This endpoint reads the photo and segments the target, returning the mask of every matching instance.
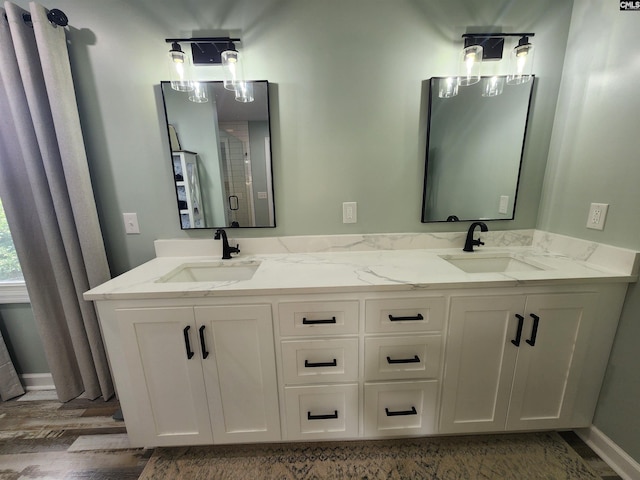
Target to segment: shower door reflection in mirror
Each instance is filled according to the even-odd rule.
[[[221,81],[201,82],[206,88],[208,102],[196,103],[189,100],[189,92],[179,92],[171,89],[169,81],[161,83],[172,161],[170,165],[174,179],[181,228],[262,227],[275,227],[275,215],[272,179],[268,81],[254,81],[254,101],[247,103],[236,102],[234,91],[225,90]]]

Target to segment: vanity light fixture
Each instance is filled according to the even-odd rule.
[[[171,87],[175,90],[185,92],[193,90],[193,85],[191,81],[190,68],[190,63],[189,58],[182,49],[179,43],[173,41],[169,54],[169,71]]]
[[[242,78],[238,78],[238,75],[241,65],[239,61],[240,56],[233,43],[231,41],[221,55],[222,66],[225,68],[225,78],[223,82],[224,89],[235,91],[237,82],[242,80]]]
[[[492,60],[502,60],[505,41],[506,37],[520,37],[518,43],[512,51],[510,57],[510,69],[506,79],[506,84],[513,85],[525,83],[532,79],[532,68],[534,48],[528,39],[536,34],[532,33],[503,33],[469,33],[463,34],[464,44],[459,72],[459,86],[465,86],[472,85],[480,81],[481,77],[480,69],[483,61]],[[504,79],[500,77],[489,77],[483,87],[483,96],[493,96],[501,94],[504,86]]]
[[[224,87],[235,92],[236,101],[243,102],[253,102],[252,84],[244,81],[243,70],[240,54],[237,50],[235,43],[240,42],[241,38],[219,37],[200,37],[196,38],[172,38],[164,40],[172,45],[169,53],[171,68],[170,73],[171,87],[177,91],[191,92],[188,99],[200,104],[208,101],[206,89],[202,88],[192,77],[192,73],[189,56],[181,48],[180,43],[189,43],[191,47],[191,56],[193,66],[206,65],[222,65],[225,71]]]
[[[507,84],[514,85],[525,83],[532,79],[532,71],[534,51],[534,46],[530,43],[527,34],[526,36],[521,37],[518,43],[511,53],[511,62],[510,73],[507,78]]]
[[[459,86],[469,86],[479,82],[480,80],[480,69],[483,58],[483,46],[475,44],[470,44],[463,49],[459,71],[458,82]]]

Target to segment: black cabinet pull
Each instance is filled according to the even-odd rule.
[[[187,358],[190,359],[194,356],[194,352],[191,349],[189,337],[189,331],[191,327],[190,326],[186,326],[183,330],[185,345],[186,346]]]
[[[533,320],[533,325],[530,339],[527,339],[525,342],[531,346],[535,346],[539,322],[540,318],[536,315],[534,314],[530,314],[534,321]]]
[[[395,317],[390,314],[388,316],[390,321],[420,321],[424,319],[423,315],[419,313],[415,316],[413,316]]]
[[[303,325],[307,325],[328,324],[336,324],[336,318],[335,316],[330,319],[326,319],[312,320],[306,318],[303,318],[302,323]]]
[[[209,353],[206,349],[206,347],[204,335],[205,325],[202,325],[199,329],[200,342],[201,346],[202,354],[203,359],[206,359],[208,357]]]
[[[307,360],[305,360],[305,365],[304,363],[305,368],[326,367],[333,367],[337,366],[337,361],[335,358],[330,362],[322,362],[312,363]]]
[[[511,343],[517,347],[521,346],[520,345],[522,333],[524,322],[524,317],[518,314],[514,315],[517,317],[519,321],[515,340],[511,340]]]
[[[338,411],[336,410],[335,409],[333,414],[316,415],[312,415],[311,412],[308,412],[307,419],[310,420],[320,420],[333,419],[337,419],[338,417]]]
[[[386,357],[387,359],[388,364],[398,364],[415,363],[419,363],[420,361],[420,357],[419,359],[418,355],[414,355],[414,357],[412,358],[400,359],[392,359],[388,356]]]
[[[417,415],[417,411],[415,407],[413,406],[412,405],[411,410],[401,411],[391,411],[387,408],[385,408],[386,415],[390,417],[393,416],[402,416],[413,415]]]

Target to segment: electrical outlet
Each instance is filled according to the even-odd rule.
[[[592,203],[590,207],[586,227],[590,229],[603,230],[609,205],[607,204],[596,203]]]
[[[123,213],[123,217],[125,226],[125,230],[127,234],[140,234],[140,230],[136,213]]]
[[[343,223],[357,223],[357,202],[343,202]]]

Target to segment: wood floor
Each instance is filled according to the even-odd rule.
[[[105,402],[100,400],[92,401],[80,398],[64,404],[58,402],[53,392],[36,392],[28,393],[22,397],[0,404],[0,480],[25,480],[29,479],[48,480],[74,479],[79,480],[133,480],[138,479],[154,449],[129,448],[124,422],[112,419],[119,406],[116,400]],[[562,436],[576,452],[582,456],[590,466],[606,480],[617,480],[621,478],[572,432],[563,432]]]

